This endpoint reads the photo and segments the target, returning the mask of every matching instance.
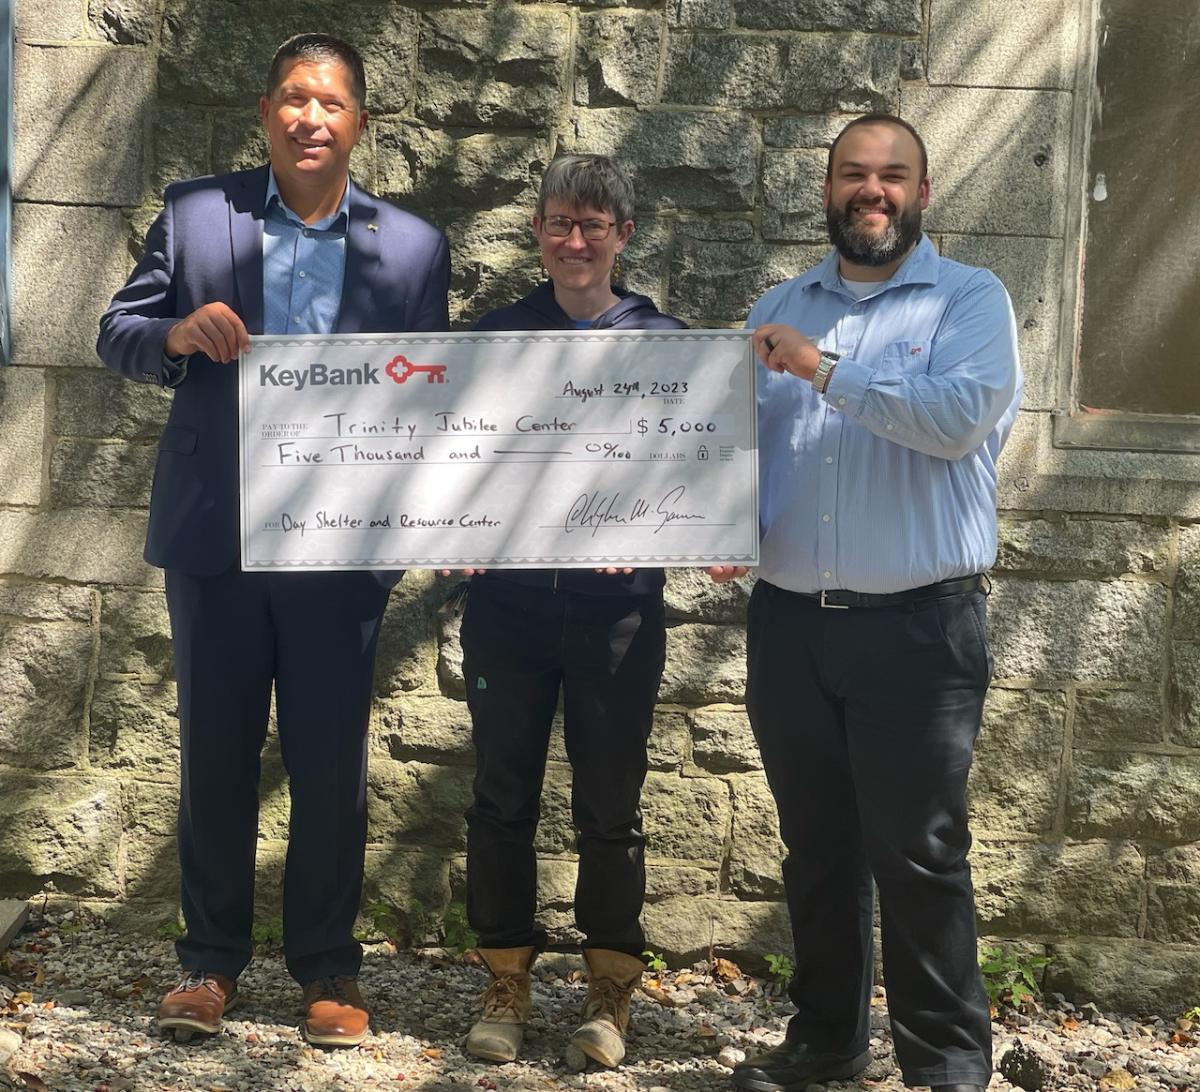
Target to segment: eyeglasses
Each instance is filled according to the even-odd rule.
[[[615,222],[592,218],[580,220],[564,216],[551,216],[543,218],[543,226],[547,234],[554,237],[566,237],[571,234],[575,226],[579,226],[583,239],[591,241],[600,241],[608,236]]]

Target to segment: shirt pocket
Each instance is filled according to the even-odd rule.
[[[930,342],[926,340],[898,340],[884,345],[879,371],[890,374],[912,374],[927,373],[929,365]]]

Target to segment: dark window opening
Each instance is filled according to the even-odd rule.
[[[1087,445],[1178,450],[1200,449],[1200,298],[1200,126],[1200,0],[1099,0],[1100,19],[1085,206],[1087,224],[1072,429],[1107,435],[1112,442]],[[1128,421],[1124,442],[1113,418]]]
[[[12,203],[11,198],[13,67],[13,29],[11,0],[0,0],[0,364],[8,363],[11,357],[10,319],[11,243]]]

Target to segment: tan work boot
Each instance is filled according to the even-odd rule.
[[[633,990],[641,981],[644,965],[640,959],[619,951],[602,949],[585,949],[584,955],[589,971],[589,986],[583,1009],[583,1022],[572,1036],[571,1043],[589,1057],[608,1067],[618,1066],[625,1054],[625,1038],[629,1024],[630,1000]]]
[[[513,1061],[517,1058],[523,1039],[524,1026],[531,1009],[529,971],[535,955],[534,946],[515,948],[476,949],[493,977],[482,997],[482,1017],[473,1025],[466,1039],[465,1048],[468,1053],[480,1059],[499,1062]]]

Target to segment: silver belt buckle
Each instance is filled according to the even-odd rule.
[[[820,593],[819,604],[822,609],[850,609],[848,605],[842,604],[834,604],[826,601],[826,590],[822,589]]]

